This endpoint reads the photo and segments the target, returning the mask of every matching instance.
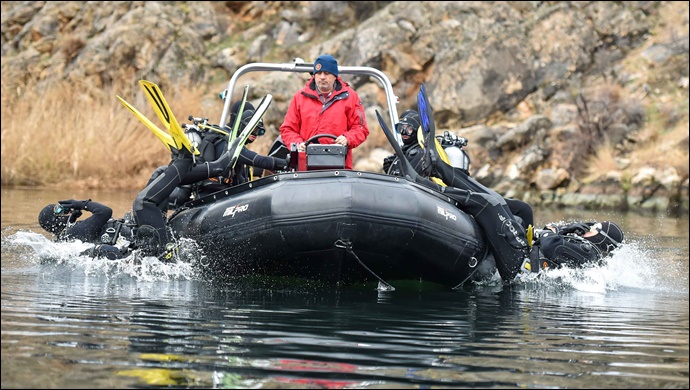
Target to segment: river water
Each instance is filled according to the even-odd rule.
[[[2,188],[2,388],[424,388],[492,387],[509,388],[689,388],[688,218],[564,210],[535,210],[537,226],[558,220],[617,220],[626,234],[626,244],[602,268],[552,271],[539,279],[506,286],[496,283],[468,286],[460,291],[428,291],[415,285],[393,291],[379,291],[373,288],[312,288],[308,286],[221,284],[198,279],[192,266],[175,264],[92,261],[77,256],[84,244],[56,244],[47,239],[35,220],[42,206],[60,199],[92,199],[112,206],[117,217],[128,211],[136,192],[56,191]]]

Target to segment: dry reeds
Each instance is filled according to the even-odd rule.
[[[143,188],[150,174],[157,166],[170,163],[170,154],[163,144],[116,99],[116,95],[120,95],[162,128],[141,91],[128,88],[126,92],[114,87],[107,87],[100,90],[88,89],[64,80],[50,83],[41,87],[15,89],[3,80],[2,129],[2,185],[49,185],[63,182],[82,183],[89,187],[100,188]],[[198,109],[202,98],[199,90],[165,91],[173,111],[185,110],[185,118],[187,109]]]

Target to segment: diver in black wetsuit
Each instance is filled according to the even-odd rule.
[[[83,242],[93,243],[97,246],[82,254],[94,257],[102,257],[110,259],[117,259],[125,257],[128,253],[129,245],[132,240],[132,234],[131,225],[124,220],[113,220],[112,215],[112,208],[90,200],[91,199],[80,201],[71,199],[60,201],[56,204],[50,204],[44,207],[39,214],[38,219],[40,226],[47,231],[54,234],[57,241],[81,240]],[[84,220],[78,220],[82,215],[82,211],[87,211],[93,214]]]
[[[239,110],[240,102],[236,102],[232,107],[230,119],[223,129],[211,127],[204,131],[187,130],[188,137],[197,141],[200,154],[197,158],[197,162],[192,167],[182,178],[179,186],[170,194],[168,201],[160,202],[161,210],[165,212],[170,209],[175,209],[191,199],[193,193],[198,198],[253,179],[261,176],[263,170],[286,170],[288,163],[286,159],[261,155],[243,146],[233,172],[228,171],[229,160],[223,159],[228,147],[228,136],[234,124]],[[240,121],[239,132],[243,130],[255,112],[253,105],[247,101]],[[265,128],[261,120],[248,138],[246,144],[252,143],[257,137],[265,134]],[[149,184],[169,167],[161,166],[154,171],[149,180]]]
[[[574,267],[597,264],[622,244],[624,234],[618,225],[610,221],[601,222],[575,223],[563,226],[548,225],[544,229],[536,230],[532,245],[522,245],[527,236],[521,226],[510,222],[513,209],[506,203],[501,204],[502,197],[498,194],[470,178],[464,170],[452,167],[437,157],[432,159],[433,170],[448,186],[441,189],[460,203],[460,208],[473,215],[484,231],[492,248],[498,270],[504,280],[510,280],[519,273],[537,272],[541,270],[563,266]],[[528,216],[532,215],[530,206]],[[521,220],[513,216],[512,220]],[[437,152],[432,149],[432,154]]]
[[[417,141],[417,131],[421,122],[417,111],[409,110],[402,114],[396,129],[401,135],[404,143],[403,151],[411,166],[418,174],[417,182],[445,193],[458,202],[461,209],[474,217],[487,237],[496,266],[503,280],[510,281],[520,273],[537,272],[541,270],[563,266],[578,267],[599,263],[623,242],[624,235],[619,226],[609,221],[602,222],[576,223],[563,226],[548,225],[542,229],[535,230],[534,239],[532,245],[528,242],[525,230],[534,223],[532,208],[527,203],[514,199],[507,199],[469,177],[469,157],[467,157],[465,165],[458,167],[447,164],[437,155],[433,147],[430,152],[432,170],[430,175],[440,178],[447,187],[442,186],[425,178],[424,167],[429,164],[424,160],[424,151]],[[401,162],[393,155],[384,160],[384,172],[401,175]],[[479,275],[485,277],[492,275],[494,271],[489,269],[490,274]]]
[[[259,136],[263,136],[266,131],[262,121],[260,121],[248,138],[240,153],[232,174],[228,175],[230,179],[222,177],[211,177],[207,180],[202,181],[199,186],[199,195],[203,196],[213,192],[250,181],[255,177],[260,177],[263,170],[276,171],[287,169],[288,164],[288,160],[275,157],[262,155],[247,148],[245,144],[250,144],[256,140]],[[255,108],[250,102],[246,102],[243,112],[240,118],[239,131],[240,133],[246,126],[255,112]],[[225,129],[231,129],[237,119],[240,102],[233,103],[230,113],[230,118]],[[217,141],[211,141],[217,154],[220,150],[227,149],[228,137],[226,136]],[[203,143],[206,137],[202,140]]]
[[[239,106],[239,102],[232,107],[234,111],[229,123],[222,129],[214,128],[201,132],[194,130],[187,132],[188,136],[197,141],[200,154],[196,159],[187,149],[173,152],[172,160],[168,166],[158,168],[152,175],[145,189],[140,192],[133,204],[133,210],[138,226],[136,243],[145,255],[156,255],[169,260],[177,249],[172,235],[166,227],[166,214],[171,204],[178,206],[189,200],[193,189],[188,185],[197,184],[197,196],[203,196],[242,182],[246,177],[242,174],[245,163],[271,170],[284,169],[288,166],[286,160],[273,157],[262,156],[243,147],[233,172],[228,171],[231,157],[228,151],[228,133],[236,119]],[[240,131],[242,131],[256,111],[250,103],[246,103],[240,122]],[[262,122],[248,138],[248,142],[253,141],[259,133],[263,134],[264,130]]]
[[[603,222],[582,222],[560,225],[548,225],[541,229],[535,229],[534,242],[530,254],[533,260],[532,264],[534,272],[545,269],[559,268],[563,266],[575,268],[591,264],[600,264],[606,257],[610,256],[612,251],[620,247],[624,239],[624,234],[621,228],[613,222],[605,221]]]
[[[193,154],[183,147],[182,150],[173,152],[172,160],[162,173],[149,182],[145,188],[138,194],[133,203],[132,210],[138,227],[135,238],[137,247],[141,249],[143,254],[147,256],[161,256],[167,259],[171,258],[176,249],[176,245],[171,234],[167,229],[164,211],[171,193],[180,185],[182,179],[190,170],[194,163]],[[227,153],[223,159],[227,161],[226,166],[231,159]],[[222,161],[217,164],[222,166]]]
[[[484,232],[496,262],[496,266],[502,278],[506,281],[512,280],[520,271],[524,261],[529,258],[529,245],[526,233],[527,226],[534,222],[530,206],[522,201],[512,200],[512,209],[504,197],[479,183],[470,177],[467,167],[456,168],[443,162],[437,154],[433,146],[429,152],[431,159],[431,176],[441,179],[445,186],[426,178],[425,167],[430,165],[425,160],[425,152],[418,143],[417,132],[421,125],[421,118],[415,110],[406,110],[401,116],[395,130],[401,134],[404,143],[403,152],[406,158],[418,174],[417,181],[421,184],[444,193],[458,202],[459,208],[473,216]],[[384,162],[384,170],[394,173],[401,172],[393,167],[402,163],[394,158]],[[527,221],[513,213],[513,208],[521,213]]]

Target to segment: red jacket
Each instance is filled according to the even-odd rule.
[[[280,129],[283,143],[289,148],[291,144],[300,144],[316,134],[325,133],[337,136],[344,135],[348,142],[348,151],[345,163],[347,169],[353,169],[352,149],[363,143],[369,134],[363,107],[357,93],[339,78],[336,79],[335,88],[325,105],[320,102],[313,76],[305,86],[294,95]],[[335,140],[328,138],[320,138],[319,142],[323,144],[332,144]]]

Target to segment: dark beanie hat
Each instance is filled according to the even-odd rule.
[[[246,105],[241,118],[240,129],[240,130],[244,130],[244,129],[248,124],[250,120],[255,113],[255,111],[253,107],[249,108],[248,109]],[[262,118],[257,124],[255,128],[256,129],[262,129],[265,133],[265,129]]]
[[[241,103],[241,100],[234,103],[231,108],[230,115],[231,113],[230,118],[226,126],[232,129],[234,125]],[[252,111],[252,115],[255,110],[254,106],[249,102],[247,101],[245,104],[243,111],[243,114],[245,113],[250,110]],[[244,115],[241,117],[243,118],[245,116]]]
[[[323,54],[318,57],[314,63],[314,71],[313,69],[314,74],[323,71],[328,72],[338,77],[338,64],[336,59],[332,55],[328,54]]]
[[[417,142],[417,134],[421,121],[421,119],[417,111],[413,110],[407,110],[400,115],[399,121],[396,125],[396,130],[399,129],[398,126],[402,126],[403,124],[407,124],[412,126],[414,130],[411,135],[408,139],[403,138],[403,143],[408,146]]]
[[[413,110],[406,110],[401,114],[399,122],[407,124],[412,125],[416,133],[421,124],[421,120],[420,116],[417,111]]]
[[[599,233],[597,235],[585,238],[594,244],[605,255],[620,245],[624,238],[624,234],[619,226],[612,222],[607,221],[600,223],[601,227],[597,224],[592,225]]]
[[[56,204],[49,204],[43,208],[40,212],[38,217],[38,221],[41,227],[47,231],[56,235],[60,233],[67,225],[68,215],[59,215],[55,213],[55,208]]]

